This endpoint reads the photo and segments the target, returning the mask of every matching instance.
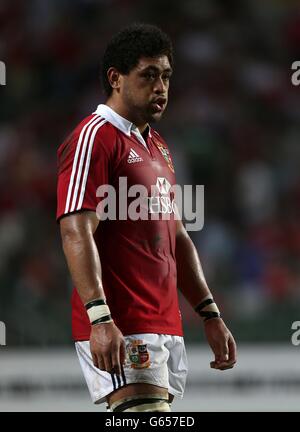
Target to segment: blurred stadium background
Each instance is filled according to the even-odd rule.
[[[134,21],[155,23],[171,35],[175,50],[175,73],[172,79],[169,107],[161,123],[156,126],[169,144],[173,155],[179,184],[205,185],[205,224],[203,230],[191,234],[200,254],[206,277],[225,318],[239,345],[239,366],[223,374],[209,370],[210,353],[197,317],[182,298],[181,303],[191,370],[185,399],[174,404],[174,409],[189,411],[213,410],[222,411],[300,410],[300,375],[299,348],[291,344],[292,322],[300,319],[300,227],[300,88],[291,84],[291,64],[300,58],[300,6],[297,0],[229,0],[146,1],[118,0],[12,0],[0,2],[0,58],[7,66],[7,85],[0,87],[0,319],[7,325],[7,345],[0,347],[0,410],[102,410],[91,405],[77,362],[71,340],[69,303],[71,284],[61,249],[58,228],[55,221],[56,195],[56,148],[77,122],[105,100],[99,82],[99,63],[105,46],[110,37],[123,26]]]

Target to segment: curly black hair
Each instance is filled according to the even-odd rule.
[[[110,67],[115,67],[121,73],[126,75],[137,65],[141,57],[156,57],[164,54],[168,57],[171,67],[173,67],[173,49],[171,39],[161,29],[154,25],[138,23],[134,23],[126,27],[117,33],[112,39],[107,46],[103,56],[101,72],[102,82],[106,95],[110,96],[112,92],[112,88],[108,80],[107,72]]]

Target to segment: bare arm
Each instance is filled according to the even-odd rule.
[[[97,228],[99,221],[94,212],[86,211],[63,217],[60,222],[60,226],[63,248],[64,252],[73,281],[84,304],[96,298],[105,298],[101,278],[101,267],[99,255],[94,240],[93,235]]]
[[[63,248],[64,252],[73,281],[84,304],[96,299],[105,299],[105,296],[102,284],[101,265],[97,247],[94,240],[94,234],[98,226],[99,221],[95,213],[91,211],[86,211],[69,215],[61,219],[60,226]],[[92,325],[90,340],[90,344],[94,365],[109,372],[113,370],[120,375],[121,369],[121,365],[124,361],[125,354],[123,337],[120,331],[113,322]]]
[[[176,244],[177,279],[179,288],[192,307],[194,308],[206,297],[211,294],[206,282],[200,260],[196,249],[192,241],[184,227],[181,221],[177,221]]]
[[[177,274],[178,286],[181,291],[192,307],[194,308],[206,298],[213,297],[207,285],[199,257],[196,249],[181,221],[177,221],[176,244],[176,252]],[[232,368],[236,360],[236,345],[233,337],[221,318],[212,318],[204,322],[204,330],[209,344],[215,355],[215,360],[211,363],[211,367],[222,370]]]

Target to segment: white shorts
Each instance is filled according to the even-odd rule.
[[[89,341],[74,342],[79,360],[92,400],[96,404],[102,403],[106,401],[105,397],[112,392],[117,389],[131,383],[147,383],[166,388],[169,393],[182,399],[185,387],[187,372],[187,359],[183,337],[170,335],[145,333],[146,334],[139,334],[124,336],[126,344],[126,360],[121,377],[100,370],[94,366],[91,355]]]

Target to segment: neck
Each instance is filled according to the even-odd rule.
[[[106,105],[110,107],[112,109],[118,114],[129,121],[136,125],[140,132],[143,133],[147,127],[149,123],[145,123],[140,120],[136,117],[132,115],[126,106],[119,101],[117,101],[112,97],[111,97],[106,101]]]

